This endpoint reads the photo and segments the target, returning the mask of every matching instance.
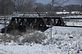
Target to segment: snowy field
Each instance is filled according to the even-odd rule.
[[[0,54],[82,54],[82,28],[78,28],[68,27],[59,27],[55,26],[53,27],[48,29],[44,32],[43,33],[48,37],[44,40],[45,41],[41,43],[43,44],[30,43],[32,44],[27,43],[23,45],[18,45],[18,44],[14,42],[9,43],[8,42],[5,46],[4,43],[1,43],[0,46]]]
[[[57,45],[48,45],[44,46],[39,44],[35,44],[32,46],[24,46],[26,45],[22,46],[14,45],[16,46],[11,46],[7,45],[9,46],[0,45],[1,46],[0,49],[0,54],[60,54],[61,50],[56,48],[55,46]]]
[[[80,22],[66,22],[66,25],[71,26],[82,26],[82,21]]]

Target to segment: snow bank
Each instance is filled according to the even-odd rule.
[[[50,35],[51,34],[52,36],[55,35],[56,32],[57,34],[68,34],[69,33],[69,34],[76,33],[79,34],[82,33],[82,28],[78,28],[78,27],[59,27],[59,26],[54,26],[54,27],[48,29],[44,32],[46,35]],[[52,33],[52,34],[51,33]]]
[[[23,45],[19,45],[12,41],[11,43],[7,43],[9,44],[7,45],[0,44],[1,48],[0,46],[0,54],[82,54],[82,28],[78,28],[68,27],[61,27],[55,26],[53,27],[48,29],[43,33],[39,31],[37,33],[36,31],[34,32],[28,33],[30,34],[26,33],[25,35],[25,32],[22,36],[21,34],[21,37],[18,39],[23,40],[22,38],[26,38],[25,41],[27,38],[25,37],[29,37],[30,39],[29,35],[33,37],[34,39],[34,36],[39,37],[43,36],[43,38],[46,34],[47,38],[43,40],[46,40],[41,44],[32,43],[30,44],[26,43]],[[3,35],[2,33],[1,35]]]
[[[50,28],[44,32],[48,37],[48,39],[44,42],[47,44],[52,44],[53,46],[53,44],[57,45],[57,48],[61,49],[61,51],[65,54],[81,54],[82,52],[82,28],[78,28],[68,27],[54,27]]]

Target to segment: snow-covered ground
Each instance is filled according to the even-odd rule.
[[[2,44],[4,43],[0,44],[0,54],[82,54],[82,28],[78,28],[68,27],[62,27],[54,26],[54,27],[47,29],[44,33],[47,37],[48,38],[44,40],[43,44],[37,44],[33,43],[29,44],[19,45],[13,42],[6,44],[8,45],[4,45]]]
[[[0,29],[4,28],[4,25],[2,24],[0,24]]]
[[[64,23],[68,26],[82,26],[82,21],[80,22],[76,22],[70,21],[72,22],[66,22]]]
[[[32,46],[17,46],[19,45],[13,46],[11,46],[7,45],[9,46],[0,45],[1,46],[0,49],[0,54],[60,54],[61,50],[56,48],[57,47],[53,47],[56,45],[48,45],[44,46],[39,44],[35,44]]]

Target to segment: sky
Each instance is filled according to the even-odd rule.
[[[64,5],[75,4],[80,4],[78,5],[82,4],[82,0],[67,0],[67,2],[64,3]],[[51,2],[51,0],[37,0],[37,2],[41,3],[46,4]],[[61,2],[63,2],[63,0],[59,0]],[[64,0],[65,2],[66,0]]]
[[[37,0],[38,3],[42,3],[45,4],[50,3],[50,0]]]

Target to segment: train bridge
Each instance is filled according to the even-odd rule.
[[[2,33],[4,33],[6,28],[6,32],[8,32],[8,33],[13,30],[17,30],[22,32],[26,32],[26,30],[30,29],[37,30],[44,31],[50,27],[55,26],[65,26],[65,24],[62,18],[60,17],[12,17],[12,19],[10,21],[9,25],[2,29],[1,30]]]

